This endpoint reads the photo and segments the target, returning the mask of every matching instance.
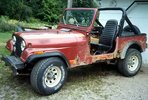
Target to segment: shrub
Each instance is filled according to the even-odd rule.
[[[1,16],[0,19],[0,30],[1,32],[8,31],[14,31],[16,27],[15,25],[11,24],[8,23],[9,18],[5,16]]]
[[[33,9],[33,13],[35,17],[43,21],[45,21],[49,23],[57,23],[59,20],[59,16],[63,11],[63,10],[66,6],[66,2],[64,2],[68,0],[31,0],[31,4]]]
[[[0,15],[10,16],[8,17],[10,18],[20,20],[28,20],[29,17],[32,16],[32,8],[25,3],[25,0],[0,0]]]
[[[61,14],[63,10],[66,6],[66,1],[68,0],[0,0],[0,15],[10,16],[9,17],[9,18],[16,19],[20,21],[24,20],[28,22],[30,21],[30,17],[34,17],[40,19],[40,20],[53,23],[58,22],[59,16],[59,14]]]
[[[86,8],[96,7],[96,6],[92,0],[72,0],[74,1],[73,6],[74,7],[88,7]]]

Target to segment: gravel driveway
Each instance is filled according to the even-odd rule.
[[[148,100],[148,68],[144,67],[143,67],[140,72],[139,74],[134,77],[128,78],[120,76],[120,75],[117,76],[114,74],[106,77],[102,80],[106,83],[105,84],[104,83],[102,89],[104,92],[102,94],[107,96],[109,100]]]
[[[119,74],[114,66],[99,67],[98,65],[88,66],[86,68],[80,67],[82,68],[72,70],[69,72],[69,76],[67,82],[64,86],[58,93],[48,96],[42,96],[33,91],[31,85],[30,87],[29,77],[13,77],[11,74],[11,70],[3,65],[1,68],[0,73],[0,100],[148,100],[148,67],[142,67],[141,72],[140,70],[139,74],[134,77],[129,77],[131,78],[124,77]]]

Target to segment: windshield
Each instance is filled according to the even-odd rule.
[[[64,16],[62,17],[61,22],[65,24],[69,24],[77,26],[84,26],[85,27],[90,26],[91,23],[93,18],[94,12],[93,10],[68,10],[64,12]]]

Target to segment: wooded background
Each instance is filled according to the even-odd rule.
[[[63,11],[67,6],[67,0],[0,0],[0,15],[2,16],[6,16],[10,18],[11,19],[15,19],[21,21],[27,21],[27,22],[31,21],[35,19],[39,19],[39,20],[48,22],[53,23],[57,23],[59,20],[60,13],[61,15]],[[73,0],[72,6],[75,7],[93,7],[95,6],[92,1],[93,0]]]

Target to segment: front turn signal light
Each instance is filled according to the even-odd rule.
[[[43,51],[38,51],[34,52],[34,54],[43,54],[45,52]]]

